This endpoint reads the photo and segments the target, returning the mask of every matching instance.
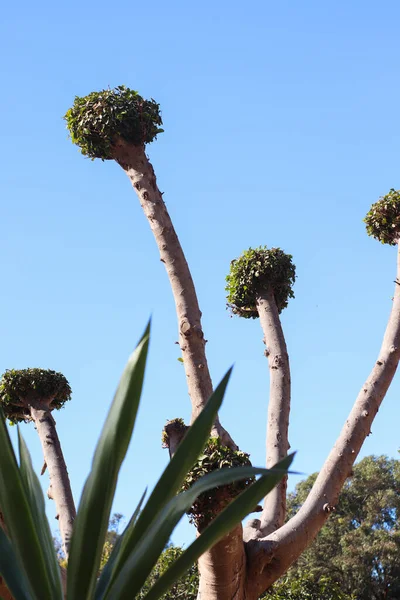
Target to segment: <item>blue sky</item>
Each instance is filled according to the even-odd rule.
[[[0,40],[3,91],[0,97],[2,128],[0,192],[2,269],[0,369],[41,366],[63,371],[73,387],[73,400],[56,418],[77,501],[90,465],[93,449],[125,361],[135,345],[151,312],[153,316],[153,333],[144,394],[132,445],[120,479],[114,509],[129,517],[146,485],[152,486],[168,458],[160,446],[160,433],[166,418],[189,417],[190,409],[179,352],[174,307],[168,282],[148,225],[128,180],[116,163],[85,160],[68,139],[62,118],[75,96],[122,83],[161,103],[165,132],[147,150],[192,270],[201,304],[210,368],[216,383],[232,363],[236,365],[220,418],[238,444],[250,454],[254,464],[264,464],[268,377],[259,323],[230,318],[225,308],[224,280],[230,261],[251,245],[279,246],[292,255],[297,267],[296,297],[282,315],[292,365],[293,393],[290,442],[298,452],[295,468],[307,474],[319,470],[376,358],[390,310],[395,274],[395,249],[382,246],[367,237],[362,220],[371,203],[391,188],[399,188],[399,61],[398,28],[400,5],[393,0],[379,4],[371,1],[237,2],[106,2],[30,3],[24,1],[4,6]],[[386,398],[361,454],[398,454],[399,388],[398,377]],[[42,462],[39,442],[31,424],[22,427],[38,470]],[[178,544],[189,541],[195,532],[185,521],[173,537]],[[54,518],[54,507],[48,503],[49,517]]]

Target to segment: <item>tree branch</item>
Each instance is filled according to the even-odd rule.
[[[179,330],[179,343],[182,353],[188,388],[192,406],[191,422],[193,422],[207,402],[212,393],[213,389],[205,352],[205,341],[201,323],[201,313],[192,277],[184,254],[161,194],[157,186],[154,170],[145,153],[144,148],[132,145],[119,138],[113,147],[113,156],[128,176],[138,196],[155,238],[160,252],[160,258],[166,268],[172,290],[176,308]],[[224,444],[233,448],[237,448],[233,440],[216,419],[213,435],[219,435]]]
[[[286,344],[273,291],[269,290],[257,298],[256,305],[264,335],[264,341],[266,345],[266,355],[268,359],[270,374],[270,395],[268,409],[266,451],[266,467],[270,468],[286,456],[290,447],[288,437],[291,391],[291,384],[289,360]],[[260,527],[260,533],[264,536],[276,530],[283,525],[286,513],[286,499],[287,477],[284,477],[280,483],[265,498]]]
[[[333,448],[321,470],[305,503],[293,518],[277,531],[260,540],[255,540],[258,532],[254,531],[253,538],[248,544],[248,550],[251,556],[248,580],[255,594],[259,594],[270,587],[294,562],[315,537],[336,505],[342,488],[347,478],[351,475],[352,467],[366,437],[370,434],[371,426],[396,371],[400,357],[400,287],[397,283],[400,279],[400,248],[398,248],[397,267],[397,276],[392,309],[378,358],[367,380],[360,391],[352,410]]]
[[[55,425],[55,421],[49,409],[31,407],[30,412],[38,433],[41,443],[45,462],[46,462],[50,478],[50,492],[49,496],[54,500],[58,514],[60,532],[63,543],[63,547],[66,557],[68,557],[74,521],[76,516],[76,512],[67,469]]]

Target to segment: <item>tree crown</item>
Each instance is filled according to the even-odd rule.
[[[241,256],[231,262],[230,272],[226,278],[227,304],[233,314],[246,318],[257,318],[256,299],[259,294],[272,289],[279,313],[287,306],[289,298],[295,297],[292,288],[295,281],[295,266],[292,261],[292,256],[283,252],[280,248],[274,248],[268,249],[265,245],[254,249],[251,248],[243,252]]]
[[[33,401],[44,400],[51,400],[50,409],[60,409],[71,397],[71,389],[69,383],[63,374],[50,370],[35,368],[29,368],[27,369],[17,370],[13,369],[5,371],[0,381],[0,405],[2,406],[5,416],[13,423],[27,420],[30,418],[29,403]]]
[[[400,236],[400,192],[392,188],[387,195],[380,198],[376,203],[372,205],[364,220],[368,235],[373,237],[384,244],[396,245]]]
[[[117,136],[136,146],[142,146],[153,141],[159,133],[163,132],[159,105],[152,99],[147,101],[136,92],[124,86],[94,92],[84,97],[76,96],[73,105],[64,116],[72,142],[81,148],[81,153],[93,159],[98,158],[104,160],[113,158],[112,148]]]

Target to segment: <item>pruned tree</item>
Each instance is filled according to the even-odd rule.
[[[310,544],[336,507],[341,489],[352,471],[352,467],[396,371],[400,355],[400,261],[398,257],[395,289],[391,313],[378,358],[361,390],[338,438],[304,503],[296,514],[285,524],[285,481],[265,502],[261,518],[250,521],[243,530],[241,524],[203,556],[199,563],[200,578],[199,593],[200,600],[252,600],[258,598],[284,573]],[[93,159],[114,160],[120,165],[130,180],[153,232],[170,281],[176,307],[180,344],[192,408],[192,420],[205,406],[213,388],[206,357],[200,310],[192,277],[178,238],[158,187],[153,169],[144,148],[162,132],[159,106],[154,100],[146,101],[136,92],[121,86],[113,90],[104,90],[76,100],[65,116],[72,141],[79,146],[83,154]],[[289,447],[288,432],[290,401],[290,381],[289,360],[279,315],[291,296],[295,273],[291,257],[279,249],[262,247],[246,252],[232,264],[228,280],[228,302],[235,313],[243,317],[260,318],[270,370],[271,391],[268,415],[267,464],[286,454]],[[378,201],[366,217],[368,233],[382,242],[397,246],[400,234],[400,194],[392,189],[389,194]],[[237,452],[237,446],[216,419],[213,434],[219,436],[223,444]]]
[[[68,557],[71,538],[76,511],[68,473],[56,427],[56,423],[52,415],[52,411],[61,409],[71,396],[71,389],[67,380],[62,374],[54,371],[34,368],[19,370],[7,370],[3,375],[0,381],[0,404],[6,417],[13,423],[33,421],[40,439],[45,463],[42,472],[47,468],[50,476],[50,486],[47,493],[49,498],[54,500],[56,507],[64,553]]]

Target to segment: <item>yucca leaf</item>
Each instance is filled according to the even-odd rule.
[[[123,533],[118,537],[108,560],[103,569],[96,587],[95,594],[95,600],[101,598],[109,583],[113,570],[114,565],[120,551],[120,548],[125,536],[129,534],[135,525],[143,503],[148,488],[146,488],[130,520]]]
[[[52,593],[52,587],[39,537],[36,528],[35,518],[25,488],[6,426],[3,413],[0,408],[0,505],[3,512],[9,535],[15,553],[19,559],[19,564],[23,566],[26,576],[29,581],[33,597],[38,600],[54,600]]]
[[[277,485],[282,477],[287,473],[294,456],[293,453],[281,461],[267,474],[263,476],[256,482],[250,486],[228,505],[209,525],[201,534],[157,581],[145,596],[145,600],[159,600],[174,583],[182,577],[204,552],[216,544],[222,537],[230,532],[234,526],[246,517],[255,505]]]
[[[211,429],[223,399],[232,370],[230,368],[197,418],[189,429],[178,447],[176,452],[161,476],[140,515],[135,527],[128,531],[124,538],[115,561],[109,585],[113,582],[124,565],[126,560],[140,541],[153,522],[157,520],[158,516],[170,499],[174,497],[181,486],[188,472],[192,467],[210,435]],[[102,589],[102,596],[96,596],[97,600],[107,596],[107,589]]]
[[[22,568],[11,544],[7,536],[0,526],[0,572],[15,600],[32,600],[33,597],[31,593],[29,583]]]
[[[149,341],[150,323],[140,342],[128,362],[121,379],[95,451],[91,471],[84,487],[74,527],[68,566],[67,600],[91,600],[93,596],[115,491],[120,468],[126,454],[131,437],[136,417],[142,389]]]
[[[223,521],[219,520],[219,527],[214,538],[210,538],[209,545],[206,549],[215,543],[215,537],[221,537],[246,516],[263,496],[274,487],[287,472],[287,468],[292,458],[283,461],[274,467],[273,471],[254,467],[225,468],[211,473],[201,478],[188,490],[174,497],[162,511],[132,552],[105,596],[106,600],[129,600],[139,592],[170,538],[172,532],[182,517],[200,494],[210,489],[260,474],[265,475],[259,481],[253,484],[231,503],[237,507],[231,513],[231,518],[226,527]],[[244,496],[241,504],[237,501]]]
[[[61,582],[60,569],[58,564],[52,536],[45,511],[45,504],[42,490],[37,476],[33,469],[30,454],[18,427],[18,437],[20,461],[20,472],[34,521],[36,530],[43,553],[52,589],[52,598],[62,600],[63,596]]]

